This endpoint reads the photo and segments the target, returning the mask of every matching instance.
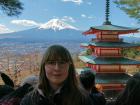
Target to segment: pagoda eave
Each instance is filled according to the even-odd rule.
[[[82,33],[82,34],[86,35],[95,34],[99,32],[117,32],[117,35],[122,34],[136,33],[140,32],[136,29],[137,30],[105,30],[93,29],[89,29],[89,30]]]
[[[92,65],[133,65],[140,66],[140,61],[130,59],[122,57],[117,58],[113,57],[109,58],[100,57],[92,56],[79,56],[79,59],[84,62]]]
[[[81,74],[87,71],[91,71],[95,74],[93,75],[96,75],[96,71],[91,68],[87,67],[83,67],[85,68],[81,68],[77,70],[79,74]]]
[[[105,75],[104,73],[101,74],[101,73],[96,73],[96,83],[99,83],[99,84],[108,84],[108,83],[111,83],[111,84],[125,84],[127,81],[131,76],[125,73],[118,73],[117,75],[116,73],[112,73],[112,74],[109,73],[110,74],[106,73]],[[107,74],[108,74],[108,75]],[[109,76],[108,76],[109,75]]]
[[[80,46],[84,48],[93,48],[97,47],[108,48],[129,48],[140,47],[140,44],[135,44],[124,42],[91,42],[89,43],[81,43],[81,45]]]

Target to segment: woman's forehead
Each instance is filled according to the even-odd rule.
[[[67,60],[69,59],[65,56],[61,55],[55,55],[53,56],[48,56],[48,60]]]

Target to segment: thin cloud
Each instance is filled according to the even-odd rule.
[[[72,2],[79,5],[84,2],[82,1],[84,0],[61,0],[64,2]]]
[[[84,18],[90,19],[94,19],[96,18],[92,16],[88,16],[84,14],[81,14],[81,17]]]
[[[92,3],[91,2],[87,2],[88,5],[92,5]]]
[[[81,14],[81,17],[86,18],[87,16],[85,14]]]
[[[10,33],[15,31],[11,30],[4,25],[0,24],[0,34],[5,33]]]
[[[90,19],[94,19],[94,17],[93,16],[89,16],[86,18]]]
[[[40,24],[32,20],[13,20],[10,22],[17,25],[28,26],[39,26]]]
[[[68,16],[64,16],[64,18],[63,16],[61,20],[74,23],[75,21],[72,17]]]

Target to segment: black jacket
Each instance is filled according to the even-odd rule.
[[[31,92],[23,98],[20,104],[21,105],[64,105],[62,103],[65,99],[65,97],[64,97],[62,92],[58,93],[53,96],[46,97],[41,94],[40,93],[38,90],[35,90]],[[86,101],[78,105],[93,105],[89,96]]]
[[[98,92],[99,93],[91,93],[90,96],[92,100],[94,105],[106,105],[106,101],[104,95],[102,93]]]

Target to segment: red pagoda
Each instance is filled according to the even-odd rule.
[[[87,70],[92,70],[96,72],[96,83],[101,85],[106,96],[108,96],[113,95],[111,97],[115,96],[114,92],[115,93],[117,93],[122,90],[125,86],[126,81],[130,78],[130,75],[127,74],[125,69],[121,66],[128,65],[135,65],[139,66],[140,65],[140,61],[138,61],[124,57],[123,56],[121,52],[125,48],[139,47],[140,45],[131,43],[123,42],[123,39],[119,38],[119,35],[123,34],[136,33],[138,32],[138,29],[134,28],[125,27],[114,25],[113,26],[109,20],[109,0],[106,0],[106,18],[104,23],[100,26],[94,26],[92,27],[87,31],[82,34],[87,35],[94,35],[97,37],[92,39],[91,40],[89,43],[81,43],[81,47],[87,48],[91,50],[92,51],[92,55],[85,56],[80,55],[79,57],[81,61],[83,61],[86,65],[86,67],[82,69]]]

